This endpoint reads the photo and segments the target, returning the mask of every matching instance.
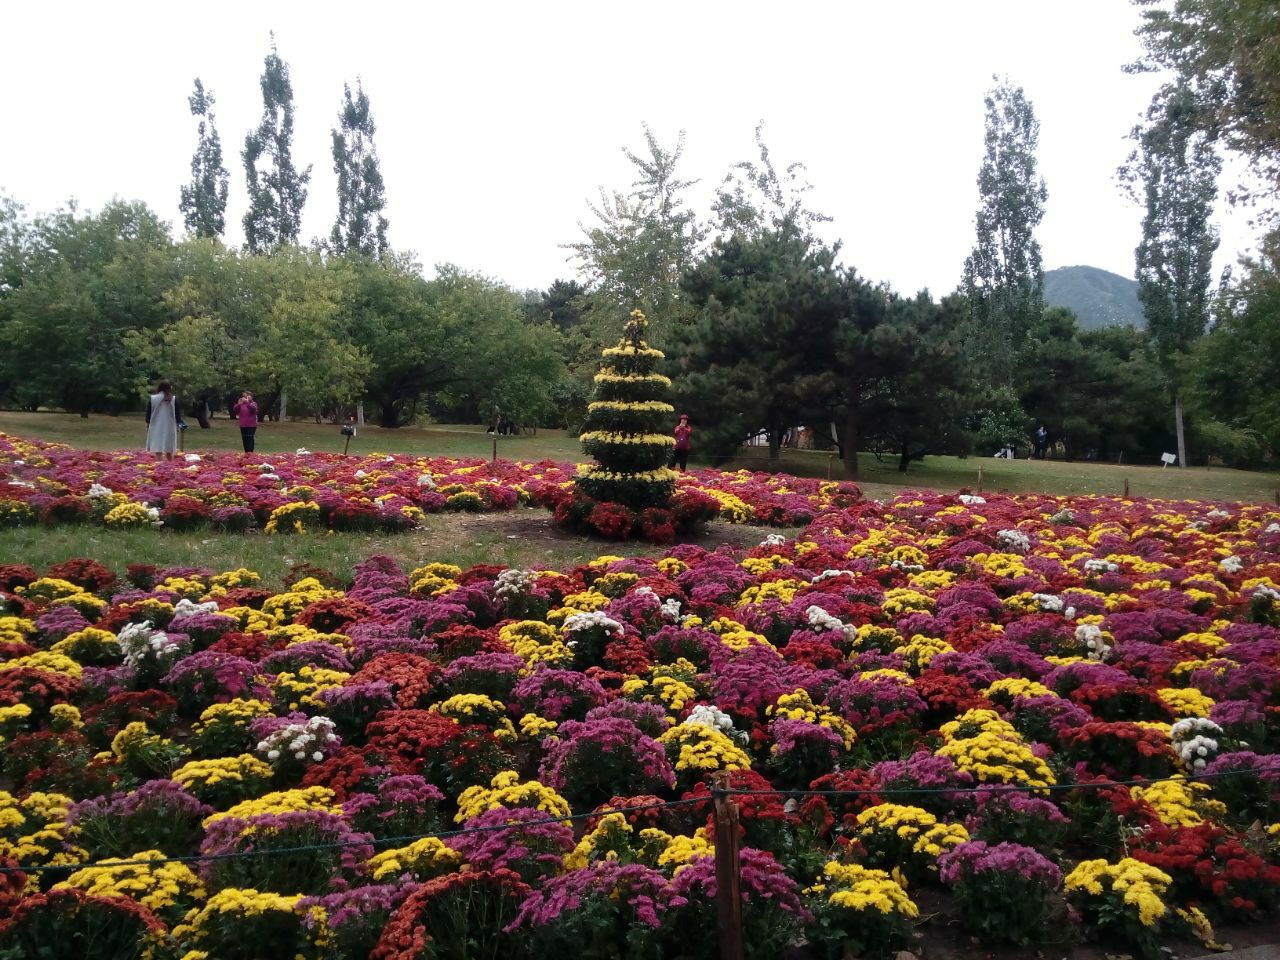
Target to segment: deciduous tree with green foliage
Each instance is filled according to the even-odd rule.
[[[5,295],[0,338],[5,350],[0,351],[0,381],[8,381],[22,406],[55,405],[85,416],[94,411],[121,412],[138,404],[136,357],[126,348],[124,336],[131,329],[157,330],[166,318],[162,295],[176,280],[171,240],[166,225],[143,204],[114,201],[97,213],[80,213],[74,206],[34,220],[26,234],[22,252],[21,283]]]
[[[1043,217],[1048,189],[1037,173],[1038,121],[1022,87],[998,80],[985,99],[985,153],[977,181],[980,201],[975,220],[977,241],[964,266],[964,288],[971,307],[973,355],[982,359],[986,376],[992,384],[1012,384],[1029,330],[1043,310],[1043,270],[1040,246],[1034,234]]]
[[[584,239],[567,245],[588,285],[584,305],[598,342],[608,342],[617,337],[631,309],[640,309],[660,324],[669,326],[680,321],[685,312],[680,299],[680,277],[693,263],[705,233],[695,214],[685,206],[686,192],[696,181],[681,180],[676,171],[684,150],[684,132],[680,133],[673,148],[663,147],[651,129],[644,125],[646,152],[636,152],[624,147],[623,153],[636,169],[637,177],[628,192],[600,190],[600,202],[589,206],[597,222],[583,228]]]
[[[339,114],[339,127],[332,130],[332,153],[337,181],[338,213],[330,238],[331,247],[338,253],[353,252],[377,258],[388,250],[386,235],[388,222],[383,213],[385,206],[385,189],[379,161],[373,139],[376,130],[368,99],[358,79],[354,97],[348,84],[344,84],[344,99]]]
[[[1145,123],[1131,133],[1137,144],[1120,176],[1145,204],[1141,241],[1136,250],[1136,277],[1148,331],[1166,371],[1173,397],[1179,466],[1187,465],[1180,362],[1192,343],[1203,335],[1209,316],[1211,273],[1219,235],[1210,222],[1221,164],[1210,139],[1202,132],[1197,101],[1189,88],[1173,86],[1150,107]]]
[[[198,118],[198,143],[191,162],[192,181],[181,188],[180,207],[188,233],[197,238],[221,237],[225,230],[225,212],[228,196],[228,172],[223,163],[221,142],[217,131],[213,110],[215,100],[212,92],[205,89],[200,78],[194,80],[194,90],[188,101],[192,115]]]
[[[1274,0],[1132,0],[1142,11],[1142,23],[1136,32],[1146,47],[1147,59],[1128,68],[1135,71],[1159,69],[1173,72],[1176,85],[1189,90],[1198,108],[1193,117],[1201,132],[1248,158],[1254,170],[1272,193],[1280,192],[1280,34]]]
[[[805,196],[813,187],[805,178],[805,165],[800,162],[792,162],[779,174],[764,139],[763,121],[757,125],[754,135],[759,161],[742,161],[734,165],[719,187],[713,205],[719,232],[723,235],[738,233],[749,237],[756,237],[767,231],[795,230],[810,240],[817,224],[830,221],[831,217],[813,210],[806,205]]]
[[[547,414],[556,386],[565,376],[555,331],[549,326],[524,323],[519,295],[505,285],[445,265],[432,280],[424,280],[417,265],[405,258],[385,257],[380,262],[353,255],[346,258],[355,274],[348,305],[354,339],[373,360],[365,396],[375,406],[379,425],[399,428],[427,409],[484,421],[497,412],[514,422],[539,422]]]
[[[297,243],[300,231],[302,210],[306,200],[311,167],[300,170],[295,167],[292,155],[294,116],[293,95],[288,66],[279,56],[273,38],[270,52],[265,58],[260,84],[263,98],[263,115],[258,127],[246,136],[242,154],[249,197],[249,208],[243,219],[246,246],[254,253],[266,252],[282,244]]]
[[[1219,298],[1212,330],[1192,347],[1188,365],[1188,393],[1198,416],[1195,422],[1198,438],[1213,453],[1239,465],[1256,465],[1265,453],[1280,451],[1280,238],[1272,237],[1256,259],[1244,261],[1244,276],[1225,289]]]

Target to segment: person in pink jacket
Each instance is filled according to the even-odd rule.
[[[682,413],[674,430],[675,441],[673,463],[682,472],[686,471],[688,459],[691,448],[692,429],[689,423],[688,415]]]
[[[258,407],[251,392],[245,391],[232,409],[233,414],[237,417],[241,433],[243,450],[247,454],[254,451],[256,430],[258,423]]]

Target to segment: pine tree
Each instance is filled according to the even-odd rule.
[[[191,114],[198,117],[198,145],[191,162],[192,179],[190,184],[182,187],[180,205],[186,227],[193,236],[203,238],[221,237],[225,230],[225,210],[228,197],[228,171],[223,165],[221,144],[212,110],[215,100],[212,91],[206,91],[200,78],[194,80],[194,92],[188,99]]]
[[[621,503],[635,510],[669,506],[674,492],[676,473],[667,466],[674,441],[666,431],[674,408],[666,399],[672,381],[654,370],[663,353],[650,347],[643,337],[647,323],[642,311],[634,310],[617,345],[602,351],[604,364],[595,378],[595,390],[581,439],[585,452],[597,462],[577,479],[579,490],[594,500]]]
[[[368,100],[358,79],[354,99],[349,85],[344,84],[344,101],[339,115],[340,128],[332,130],[332,152],[337,179],[338,209],[337,219],[331,233],[331,245],[338,252],[357,252],[372,257],[379,257],[388,249],[386,240],[387,220],[381,213],[385,206],[384,184],[373,139],[375,127]]]
[[[243,220],[246,246],[254,253],[266,252],[282,244],[296,243],[300,232],[301,213],[306,200],[311,168],[299,171],[295,168],[291,154],[294,119],[293,93],[287,64],[279,57],[273,38],[271,50],[264,60],[264,71],[260,81],[264,105],[263,116],[258,128],[246,135],[243,156],[250,204]],[[269,161],[265,169],[259,169],[259,163],[264,157]]]

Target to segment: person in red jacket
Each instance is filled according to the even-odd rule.
[[[691,449],[691,441],[692,429],[689,423],[689,418],[687,414],[681,414],[674,430],[675,444],[674,461],[679,470],[683,472],[687,470],[688,457]]]
[[[237,417],[241,433],[243,450],[246,454],[254,452],[256,429],[258,425],[258,406],[254,400],[251,392],[245,391],[232,409],[233,414]]]

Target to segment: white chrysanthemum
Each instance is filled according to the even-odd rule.
[[[273,763],[288,754],[301,763],[309,758],[315,762],[323,760],[325,755],[324,748],[339,744],[334,722],[326,717],[309,717],[305,723],[290,723],[272,732],[257,745],[257,752]]]
[[[998,542],[1010,551],[1024,554],[1030,551],[1032,544],[1030,539],[1024,532],[1014,529],[1006,529],[997,531],[996,538]]]
[[[853,571],[834,569],[827,569],[816,575],[811,578],[811,583],[817,583],[825,580],[847,575],[851,576],[855,575]]]
[[[181,598],[175,606],[173,615],[175,619],[185,617],[189,617],[201,614],[216,613],[219,608],[216,601],[208,601],[201,603],[196,603],[187,598]]]
[[[693,726],[703,726],[729,733],[733,732],[733,725],[732,718],[714,706],[705,704],[698,704],[690,713],[682,723],[682,725]]]
[[[1104,662],[1110,656],[1112,649],[1103,631],[1098,626],[1091,624],[1078,625],[1075,631],[1075,639],[1087,649],[1087,655],[1089,659],[1099,662]]]
[[[110,488],[98,483],[93,483],[88,490],[87,495],[90,499],[96,499],[111,496],[113,492]]]
[[[304,447],[300,447],[296,449],[295,454],[299,456],[307,456],[311,455],[311,451]]]
[[[609,617],[600,611],[574,613],[566,618],[563,624],[562,631],[567,635],[595,629],[600,629],[612,635],[620,637],[624,634],[625,630],[621,623]]]
[[[840,633],[846,633],[849,628],[844,622],[832,615],[820,606],[812,605],[807,608],[806,613],[807,622],[815,632],[828,631]]]
[[[518,569],[503,570],[497,577],[494,584],[494,595],[501,600],[507,600],[525,595],[531,590],[537,575],[535,571]]]
[[[1239,557],[1235,555],[1231,555],[1219,561],[1219,568],[1228,574],[1235,574],[1240,572],[1244,565],[1244,561]]]
[[[970,494],[961,494],[958,498],[961,503],[969,506],[982,505],[987,502],[984,497]]]
[[[1032,596],[1042,610],[1056,613],[1064,611],[1064,603],[1060,597],[1048,594],[1037,593]]]
[[[1187,769],[1194,773],[1200,772],[1217,754],[1220,748],[1220,738],[1223,732],[1220,726],[1207,718],[1199,717],[1191,717],[1179,720],[1172,725],[1170,735],[1171,742],[1180,760]]]
[[[783,535],[779,534],[768,534],[760,544],[761,547],[772,548],[783,546],[787,542],[787,538]]]

